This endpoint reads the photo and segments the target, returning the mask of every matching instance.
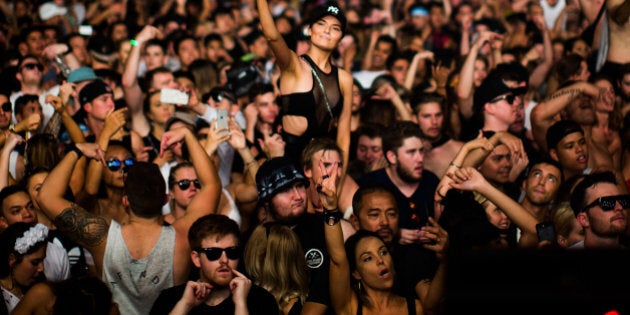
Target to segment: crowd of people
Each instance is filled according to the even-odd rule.
[[[630,261],[624,251],[630,244],[630,55],[630,0],[555,0],[345,0],[337,3],[318,0],[95,0],[0,0],[0,147],[0,314],[455,314],[478,311],[471,302],[483,294],[460,291],[471,278],[460,276],[505,267],[504,282],[551,260],[573,265],[583,258],[569,253],[593,253],[587,259]],[[600,314],[611,310],[630,311],[625,295],[606,296],[580,290],[602,277],[577,278],[584,270],[569,269],[554,281],[562,285],[555,302],[581,298],[585,304],[575,308],[575,313]],[[499,267],[503,253],[526,254],[520,263]],[[622,285],[607,289],[628,294],[630,289]],[[481,258],[485,268],[471,270]],[[557,310],[574,310],[559,303]],[[494,294],[508,297],[511,290]],[[487,304],[480,311],[493,313]]]

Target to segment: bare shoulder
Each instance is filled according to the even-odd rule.
[[[72,240],[83,246],[90,248],[93,248],[101,245],[107,236],[109,225],[103,217],[90,213],[75,203],[71,203],[69,207],[63,210],[54,220],[54,224],[58,229]]]
[[[342,86],[346,84],[352,84],[353,80],[353,78],[351,74],[346,70],[341,68],[338,68],[338,74],[340,82]]]

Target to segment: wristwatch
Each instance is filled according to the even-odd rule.
[[[338,208],[337,208],[333,210],[329,210],[325,208],[324,209],[324,220],[328,226],[333,226],[339,222],[342,216],[341,210],[340,212]]]

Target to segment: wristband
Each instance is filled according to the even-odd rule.
[[[324,220],[327,225],[332,226],[333,226],[339,222],[342,216],[342,215],[338,208],[331,210],[324,208]]]
[[[129,41],[132,46],[137,47],[139,43],[138,42],[137,40],[133,39],[132,39]]]
[[[78,155],[77,156],[79,160],[83,155],[83,152],[77,147],[75,143],[72,143],[68,148],[68,152],[74,152]]]
[[[461,169],[461,166],[456,165],[453,161],[452,163],[451,161],[450,166],[452,166],[458,169]]]

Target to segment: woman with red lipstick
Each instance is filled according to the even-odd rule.
[[[410,297],[406,298],[395,294],[392,289],[394,284],[395,273],[393,260],[384,241],[376,233],[360,230],[348,238],[344,246],[342,231],[339,221],[342,215],[337,206],[337,196],[335,192],[336,182],[335,176],[324,175],[318,187],[321,202],[324,206],[325,233],[327,249],[330,256],[330,271],[329,269],[331,303],[335,313],[341,315],[350,315],[368,313],[378,313],[385,310],[392,314],[423,314],[423,309],[419,300]],[[332,175],[338,170],[336,164],[331,171]],[[320,161],[320,168],[324,169],[323,165]]]
[[[275,25],[267,0],[257,0],[258,12],[263,32],[273,52],[281,72],[279,87],[281,93],[280,104],[282,111],[283,138],[287,144],[285,155],[298,163],[303,148],[314,138],[336,136],[337,145],[345,152],[343,165],[347,165],[350,140],[350,126],[353,79],[350,73],[331,64],[331,56],[345,33],[346,19],[342,9],[335,3],[327,3],[310,12],[309,26],[306,30],[310,39],[310,46],[306,54],[299,56],[289,48]]]

